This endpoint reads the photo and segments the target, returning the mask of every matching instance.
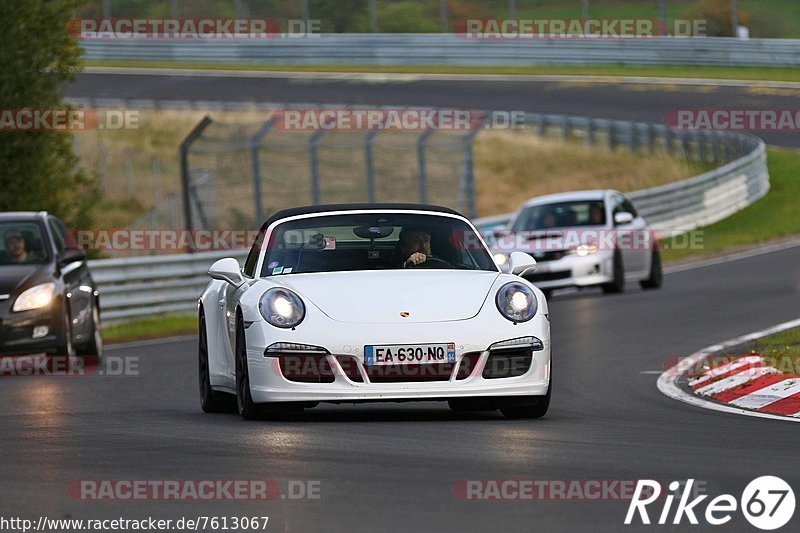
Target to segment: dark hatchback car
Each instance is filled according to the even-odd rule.
[[[18,212],[14,213],[0,213],[0,355],[48,354],[58,356],[79,355],[91,360],[98,360],[102,354],[102,339],[100,329],[98,292],[87,265],[85,252],[79,248],[65,226],[58,218],[45,212]]]

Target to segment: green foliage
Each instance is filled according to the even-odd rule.
[[[0,37],[0,109],[11,110],[26,108],[47,110],[64,108],[61,99],[61,88],[64,82],[70,80],[79,69],[80,51],[76,42],[67,34],[67,24],[73,17],[76,0],[18,0],[13,2],[0,2],[0,17],[7,25]],[[72,150],[72,135],[68,132],[56,131],[26,132],[1,131],[0,136],[0,211],[19,210],[47,210],[63,218],[73,228],[87,227],[90,221],[89,213],[96,196],[92,180],[77,168],[77,159]]]

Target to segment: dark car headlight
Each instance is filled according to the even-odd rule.
[[[305,306],[300,297],[289,289],[281,288],[271,288],[264,293],[261,298],[259,304],[259,311],[263,318],[273,326],[281,328],[292,328],[301,323],[305,316]]]
[[[534,317],[538,309],[538,302],[535,294],[532,289],[523,283],[515,282],[511,282],[502,286],[498,291],[496,295],[496,305],[501,314],[507,319],[516,323],[529,321]]]
[[[11,310],[16,312],[39,309],[47,306],[53,301],[55,294],[55,283],[51,282],[47,282],[30,288],[21,293],[16,299]]]

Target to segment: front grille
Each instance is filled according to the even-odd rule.
[[[473,372],[477,365],[481,355],[480,352],[466,353],[462,357],[461,363],[457,371],[456,380],[462,380],[468,378]]]
[[[523,276],[525,279],[531,282],[555,281],[556,280],[566,279],[572,276],[571,271],[560,271],[556,272],[535,273]]]
[[[533,360],[533,351],[531,347],[516,348],[495,350],[491,350],[481,377],[485,379],[495,379],[513,377],[524,375],[530,368]]]
[[[555,250],[557,251],[533,252],[531,255],[535,258],[537,262],[542,262],[553,261],[558,260],[562,258],[567,254],[567,250]]]
[[[341,355],[337,355],[336,358],[344,373],[351,381],[359,383],[363,382],[363,379],[359,369],[360,362],[355,358],[351,356]]]
[[[312,383],[334,383],[335,377],[332,368],[325,355],[317,354],[287,354],[278,356],[281,372],[286,379],[293,382]]]
[[[451,363],[445,363],[443,364],[422,364],[400,365],[372,366],[364,366],[370,382],[376,383],[430,382],[441,381],[448,381],[453,371],[455,365]]]

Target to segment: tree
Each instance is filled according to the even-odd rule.
[[[0,2],[0,18],[6,22],[6,28],[0,35],[0,110],[7,112],[22,109],[43,110],[64,109],[61,92],[64,83],[72,79],[79,70],[80,52],[77,41],[68,34],[68,24],[74,16],[77,0],[17,0],[13,2]],[[93,180],[77,167],[78,159],[73,153],[71,131],[0,131],[0,211],[19,210],[47,210],[61,217],[74,228],[87,227],[90,222],[90,209],[98,197]]]

